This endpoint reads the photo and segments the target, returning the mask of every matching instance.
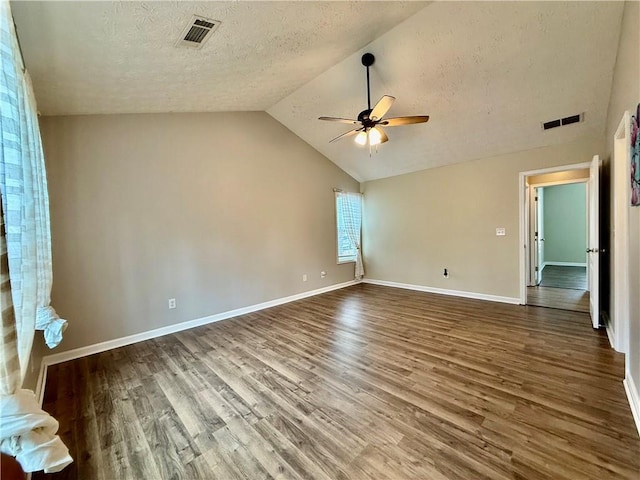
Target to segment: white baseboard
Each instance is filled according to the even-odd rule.
[[[582,267],[586,267],[588,263],[574,262],[559,262],[547,261],[549,262],[544,262],[543,268],[546,266],[567,266]]]
[[[504,303],[515,304],[520,304],[520,299],[515,297],[507,297],[473,292],[453,290],[430,287],[420,285],[408,284],[387,281],[372,279],[364,279],[363,283],[385,286],[438,294],[468,298]]]
[[[357,284],[360,281],[354,280],[285,297],[204,317],[119,338],[46,356],[42,357],[41,369],[36,394],[40,399],[43,395],[46,378],[46,370],[48,366],[98,353],[147,340],[227,319],[284,304]]]
[[[627,372],[626,377],[623,383],[631,409],[632,413],[638,432],[640,437],[640,390],[639,392],[637,386],[635,383],[629,372]]]
[[[611,324],[609,320],[607,320],[606,323],[605,328],[611,348],[615,350],[617,350],[615,346],[615,341],[614,343],[615,336],[613,331],[612,330]]]

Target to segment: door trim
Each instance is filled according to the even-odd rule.
[[[611,318],[613,325],[614,350],[624,353],[628,353],[629,331],[629,303],[630,299],[629,284],[629,216],[630,194],[629,176],[630,160],[630,113],[626,110],[614,135],[612,166],[613,170],[612,200],[613,206],[613,227],[611,231],[613,237],[611,253],[612,259],[612,285],[610,289],[612,294],[611,311]]]
[[[591,167],[591,162],[582,162],[584,163],[573,164],[534,170],[519,172],[519,272],[520,294],[520,305],[526,305],[527,299],[527,285],[528,281],[527,270],[527,265],[529,254],[530,244],[528,232],[529,220],[529,189],[527,183],[527,177],[570,170],[587,169]],[[573,179],[564,183],[576,183]],[[584,179],[579,180],[584,182]]]

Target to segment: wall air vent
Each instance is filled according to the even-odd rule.
[[[221,22],[217,20],[210,19],[194,15],[189,23],[182,32],[180,38],[176,44],[177,47],[188,47],[198,49],[200,49],[212,34],[219,26]]]
[[[584,113],[573,115],[570,116],[542,123],[542,130],[548,130],[554,128],[584,121]]]

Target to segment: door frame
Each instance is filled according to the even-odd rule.
[[[629,181],[630,169],[630,125],[630,112],[626,110],[613,137],[614,144],[611,162],[613,171],[612,186],[613,221],[611,231],[613,237],[611,253],[612,282],[611,289],[611,317],[607,325],[607,330],[614,350],[624,353],[628,353],[629,341],[629,304],[630,300],[629,279],[629,221],[630,187]]]
[[[527,171],[519,172],[519,270],[520,298],[519,302],[522,306],[527,304],[528,267],[530,255],[529,224],[530,218],[530,192],[527,183],[527,177],[572,170],[589,169],[592,162],[584,162],[582,163],[565,165]],[[585,179],[572,179],[565,181],[549,182],[549,186],[570,183],[584,182]],[[536,184],[536,187],[545,186],[545,184]]]

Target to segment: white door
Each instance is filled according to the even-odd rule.
[[[537,211],[537,187],[529,186],[528,194],[529,230],[529,265],[528,286],[535,286],[539,284],[538,277],[539,270],[538,267],[538,239],[537,232],[538,226]]]
[[[544,260],[544,218],[543,214],[544,188],[536,188],[535,198],[536,200],[536,240],[537,242],[536,247],[537,253],[536,260],[536,285],[540,284],[542,280],[542,275]]]
[[[588,282],[590,294],[590,311],[593,328],[599,328],[599,315],[600,311],[599,304],[599,169],[600,161],[599,156],[595,155],[593,159],[590,168],[588,213],[589,217],[587,258],[588,266]]]
[[[542,271],[544,259],[544,245],[543,222],[543,188],[530,186],[529,189],[529,239],[530,249],[528,286],[536,286],[540,284],[542,280]]]

